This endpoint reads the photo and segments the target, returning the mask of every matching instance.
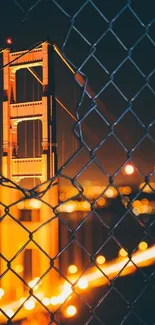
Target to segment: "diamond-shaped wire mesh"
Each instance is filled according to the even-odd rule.
[[[24,116],[25,120],[18,124],[18,150],[12,159],[17,165],[19,160],[25,164],[24,174],[20,178],[18,174],[8,179],[3,171],[9,167],[4,165],[6,156],[4,139],[1,131],[0,222],[0,324],[59,324],[148,325],[155,324],[154,298],[155,290],[155,274],[154,270],[155,256],[155,174],[154,170],[155,162],[155,70],[154,66],[155,50],[155,32],[154,1],[124,0],[110,1],[92,0],[8,0],[2,2],[0,16],[4,31],[0,31],[2,41],[1,48],[1,57],[5,51],[6,43],[14,53],[25,49],[30,53],[41,46],[48,39],[48,43],[51,48],[54,62],[49,80],[55,83],[51,93],[56,109],[56,119],[51,121],[53,129],[57,131],[57,144],[55,133],[52,145],[55,163],[55,174],[44,182],[39,181],[40,175],[32,174],[29,166],[32,161],[39,164],[43,161],[42,136],[42,126],[39,120],[30,121]],[[34,67],[33,75],[37,78],[30,82],[29,72],[24,69],[17,71],[17,96],[16,103],[29,102],[37,103],[42,100],[42,87],[39,82],[42,78],[42,71]],[[3,115],[0,120],[4,120],[6,95],[3,88],[3,73],[12,63],[5,64],[1,59],[1,112],[3,104]],[[1,130],[8,128],[2,121]],[[13,144],[9,144],[9,150],[14,150]],[[20,51],[14,62],[20,57]]]

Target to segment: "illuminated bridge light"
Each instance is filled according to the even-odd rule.
[[[68,317],[72,317],[76,315],[77,311],[76,307],[72,305],[68,306],[66,310],[66,314]]]
[[[86,289],[88,286],[88,281],[86,279],[82,279],[82,277],[78,282],[78,287],[81,289]]]
[[[58,302],[58,297],[55,296],[51,298],[50,301],[51,305],[55,306],[56,305],[60,302]]]
[[[42,303],[46,306],[50,305],[51,302],[49,298],[46,297],[42,299]]]
[[[148,248],[148,244],[144,241],[142,242],[141,242],[138,246],[141,251],[143,251],[147,249]]]
[[[68,202],[65,206],[65,210],[67,213],[71,213],[71,212],[75,211],[76,205],[76,203],[74,202]]]
[[[36,278],[28,283],[30,288],[34,288],[32,289],[37,290],[39,286],[41,283],[40,281],[38,284],[38,282],[40,278],[38,277],[36,277]]]
[[[0,300],[2,298],[4,294],[4,291],[1,287],[0,289]]]
[[[99,255],[96,259],[97,264],[101,265],[105,263],[106,260],[104,256],[103,255]]]
[[[30,201],[28,202],[27,203],[30,209],[40,209],[41,205],[41,201],[38,200],[34,198],[27,201]]]
[[[11,309],[7,309],[5,312],[7,316],[11,318],[14,314],[14,311]]]
[[[31,310],[35,308],[35,303],[33,298],[31,298],[24,303],[24,308],[27,310]]]
[[[78,270],[76,265],[70,265],[68,268],[68,272],[71,274],[73,274],[77,273]]]
[[[134,169],[133,165],[129,164],[127,164],[124,169],[125,173],[128,175],[132,175],[134,173]]]
[[[128,252],[123,248],[122,247],[119,251],[119,256],[124,257],[128,256]]]

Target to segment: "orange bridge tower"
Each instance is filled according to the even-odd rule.
[[[7,48],[3,53],[3,62],[4,66],[3,73],[3,84],[4,96],[2,110],[3,108],[3,143],[2,166],[2,175],[7,178],[22,186],[23,179],[27,179],[38,178],[40,183],[44,183],[55,175],[57,166],[56,139],[56,111],[54,94],[53,71],[53,48],[47,41],[35,48],[29,51],[12,52]],[[12,216],[31,232],[53,216],[53,211],[49,206],[56,206],[58,202],[58,187],[57,185],[46,192],[42,199],[48,204],[44,204],[40,201],[36,199],[25,200],[21,201],[22,193],[18,190],[1,186],[0,190],[1,202],[9,206],[8,215],[4,218],[0,224],[0,250],[2,255],[6,257],[8,261],[12,261],[12,267],[27,283],[36,277],[40,277],[49,267],[49,259],[38,248],[32,241],[18,254],[17,253],[27,241],[29,237],[29,233],[22,228],[19,223],[14,221]],[[42,154],[38,157],[26,157],[22,158],[18,156],[18,128],[20,123],[24,121],[32,121],[34,120],[40,120],[42,125]],[[24,102],[17,102],[16,97],[16,92],[17,88],[16,81],[16,72],[21,69],[28,69],[31,73],[42,85],[42,97],[40,101]],[[35,240],[48,255],[53,258],[58,253],[58,220],[54,219],[41,229],[35,233]],[[13,272],[9,271],[1,280],[0,287],[3,287],[7,294],[7,298],[16,300],[24,295],[24,288],[23,284],[19,285],[19,279]],[[49,275],[42,285],[45,292],[49,287],[51,278]],[[0,261],[0,268],[1,274],[5,271],[7,262],[2,258]],[[42,81],[38,76],[35,70],[37,66],[42,66]],[[0,211],[0,215],[3,216],[5,206],[1,205]],[[14,258],[15,254],[19,255]]]

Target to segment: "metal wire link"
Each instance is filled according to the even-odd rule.
[[[155,99],[154,74],[154,52],[155,40],[153,32],[155,18],[141,10],[141,2],[129,0],[110,4],[98,0],[76,1],[59,0],[45,1],[41,0],[35,1],[11,0],[24,24],[29,27],[31,17],[36,18],[40,9],[57,12],[67,24],[67,28],[62,29],[62,36],[66,32],[61,44],[52,44],[54,50],[69,69],[74,77],[74,82],[78,95],[72,111],[61,100],[61,93],[54,99],[74,120],[72,134],[78,143],[78,147],[59,168],[55,176],[40,184],[28,188],[0,174],[0,191],[1,195],[0,206],[0,324],[52,324],[129,325],[155,325],[154,301],[155,279],[154,265],[155,257],[154,229],[155,225],[155,210],[154,197],[155,183],[153,147],[155,143],[154,129],[155,123],[155,114],[146,107],[143,113],[139,108],[146,96],[150,106],[154,107]],[[24,211],[33,211],[33,203],[36,210],[44,209],[44,217],[38,224],[37,213],[32,214],[32,222],[29,218],[28,212],[24,212],[28,220],[17,217],[15,212],[17,207]],[[21,235],[18,249],[12,250],[13,254],[9,255],[9,244],[14,245],[13,238],[17,228]],[[35,260],[26,260],[23,270],[20,261],[31,249],[36,255]],[[32,262],[33,280],[24,275]],[[59,184],[59,202],[53,201],[53,193]],[[8,281],[14,277],[17,288],[10,291],[11,285]],[[142,58],[146,51],[148,46],[148,63]],[[27,53],[40,46],[40,42],[29,49]],[[5,235],[9,243],[5,243],[4,236],[1,229],[6,229]],[[9,233],[7,225],[9,221],[13,231]],[[59,226],[58,239],[53,232]],[[37,257],[41,255],[41,266]],[[58,251],[53,249],[58,244]],[[1,72],[6,67],[2,65]],[[69,263],[72,268],[69,272]],[[20,294],[24,292],[24,297]]]

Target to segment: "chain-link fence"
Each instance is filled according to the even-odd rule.
[[[154,80],[155,34],[154,1],[124,0],[111,1],[91,0],[8,0],[1,3],[1,22],[3,26],[1,50],[3,61],[1,68],[1,133],[1,149],[0,204],[0,324],[58,324],[151,325],[155,324],[154,300],[155,288],[155,248],[154,244],[155,232],[155,175],[154,171],[155,161],[154,147],[155,143],[155,84]],[[14,83],[11,72],[19,59],[42,49],[48,44],[48,57],[50,65],[48,84],[48,90],[44,85],[44,74],[40,67],[32,66],[33,56],[25,74],[25,67],[16,70],[17,85],[16,94],[7,91],[6,73]],[[43,119],[41,124],[40,117],[43,98],[47,98],[47,107],[52,109],[52,114],[47,116],[49,137],[44,144]],[[10,62],[5,61],[5,53],[17,52]],[[11,52],[7,52],[5,43],[11,47]],[[29,115],[23,113],[29,105]],[[16,108],[16,116],[11,115]],[[51,94],[53,98],[51,107],[50,100]],[[19,172],[19,163],[23,169]],[[37,171],[41,168],[42,174]]]

